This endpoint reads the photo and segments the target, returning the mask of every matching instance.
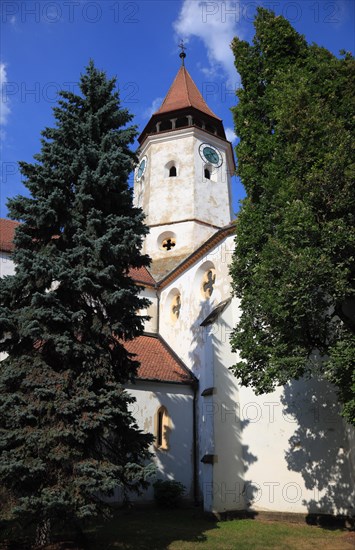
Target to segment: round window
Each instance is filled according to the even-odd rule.
[[[176,234],[170,231],[166,231],[159,235],[158,239],[157,240],[158,247],[163,251],[169,252],[173,250],[176,246]]]

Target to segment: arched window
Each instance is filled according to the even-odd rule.
[[[172,321],[174,322],[178,320],[180,316],[181,304],[181,296],[180,294],[176,294],[171,302],[171,306],[170,316]]]
[[[204,171],[204,177],[207,179],[211,179],[211,173],[209,169],[207,168],[205,168]]]
[[[180,169],[179,166],[179,162],[176,158],[172,158],[165,164],[164,169],[164,177],[176,177]]]
[[[169,418],[168,413],[166,407],[162,406],[158,410],[156,416],[156,432],[155,434],[156,440],[155,444],[157,448],[163,450],[167,450],[169,446],[169,442],[168,440],[170,428],[169,425]]]
[[[170,167],[169,172],[169,177],[176,177],[177,175],[177,171],[175,166],[174,165]]]

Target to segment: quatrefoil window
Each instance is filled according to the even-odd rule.
[[[169,251],[175,247],[176,246],[176,242],[174,238],[167,238],[163,240],[162,244],[162,248],[167,251]]]
[[[214,290],[214,287],[216,279],[215,269],[211,268],[205,272],[202,282],[202,286],[201,288],[203,296],[207,299],[211,297]]]

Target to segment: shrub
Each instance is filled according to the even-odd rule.
[[[171,508],[177,507],[182,497],[185,492],[185,488],[183,484],[179,482],[170,480],[166,481],[161,480],[157,480],[153,485],[154,489],[154,496],[159,506]]]

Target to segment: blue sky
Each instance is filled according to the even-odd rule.
[[[4,1],[0,4],[1,30],[0,58],[1,96],[0,130],[1,148],[0,215],[5,218],[7,197],[27,193],[17,167],[18,160],[31,162],[34,154],[40,151],[40,132],[44,127],[53,125],[52,107],[56,105],[60,88],[78,91],[77,81],[91,57],[109,76],[117,76],[122,104],[135,115],[134,122],[142,130],[151,114],[160,105],[180,65],[177,45],[182,37],[187,45],[186,66],[210,107],[223,120],[229,139],[234,140],[232,115],[230,109],[236,102],[234,91],[239,84],[229,44],[235,35],[250,41],[253,35],[252,21],[257,5],[263,5],[286,17],[307,40],[324,46],[335,54],[344,49],[354,52],[355,4],[353,0],[251,1],[150,0],[120,1],[111,0],[97,1],[76,0],[48,1]],[[238,201],[244,194],[241,183],[234,179],[234,211],[238,210]]]

